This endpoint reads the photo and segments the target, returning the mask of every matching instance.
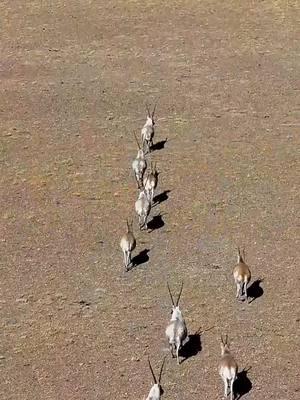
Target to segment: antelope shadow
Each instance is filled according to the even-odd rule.
[[[237,374],[237,378],[234,383],[233,390],[237,400],[239,399],[246,394],[249,393],[252,388],[252,384],[250,380],[247,375],[251,367],[247,368],[249,369],[244,369],[240,372]]]
[[[248,289],[247,292],[249,298],[251,298],[252,299],[248,302],[251,303],[255,300],[263,295],[264,291],[262,287],[260,285],[263,281],[263,279],[258,279],[254,281]]]
[[[153,144],[151,148],[151,151],[154,151],[164,149],[165,145],[168,140],[168,138],[164,139],[166,140],[162,140]]]
[[[146,248],[133,257],[132,260],[131,266],[128,270],[128,271],[133,269],[149,261],[149,257],[148,254],[150,251],[151,250]]]
[[[164,191],[159,194],[155,196],[154,195],[153,202],[154,206],[155,206],[162,203],[163,202],[167,200],[168,200],[169,196],[167,195],[172,191],[170,190],[166,190]]]
[[[184,358],[181,362],[181,363],[192,357],[196,356],[202,349],[201,336],[199,332],[196,332],[196,333],[188,335],[188,339],[181,349],[180,350],[179,355]]]
[[[162,228],[165,224],[162,218],[162,214],[160,213],[152,218],[152,220],[148,222],[147,226],[150,231],[151,232],[158,229]]]

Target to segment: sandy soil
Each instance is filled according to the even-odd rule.
[[[163,377],[164,399],[221,399],[224,387],[216,369],[220,356],[219,335],[227,332],[241,372],[240,391],[245,400],[296,399],[300,393],[299,326],[299,197],[299,3],[295,1],[223,1],[219,0],[153,1],[39,1],[3,0],[0,5],[1,28],[1,132],[0,163],[1,167],[0,298],[0,398],[7,400],[56,400],[140,399],[147,395],[151,381],[146,359],[149,353],[156,371],[167,349],[164,333],[170,310],[166,281],[176,290],[184,279],[181,306],[191,335],[200,330],[201,351],[196,339],[189,358],[178,367],[169,357]],[[125,219],[133,216],[137,192],[131,169],[136,150],[133,132],[138,134],[145,118],[145,102],[154,103],[158,98],[156,143],[168,141],[151,155],[161,171],[158,193],[161,201],[151,212],[155,228],[151,233],[139,232],[135,221],[139,266],[124,274],[119,241],[125,229]],[[254,281],[264,279],[255,292],[260,296],[249,305],[237,303],[231,272],[236,261],[236,245],[244,245]]]

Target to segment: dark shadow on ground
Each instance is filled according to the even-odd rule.
[[[248,302],[250,303],[256,299],[262,296],[264,292],[263,288],[259,285],[263,282],[263,279],[258,279],[254,281],[248,289],[248,291],[247,289],[248,298],[252,299]]]
[[[195,332],[197,333],[191,334],[189,335],[187,341],[181,349],[179,353],[180,357],[181,357],[185,358],[180,362],[183,362],[188,359],[192,357],[197,355],[202,349],[201,338],[201,336],[199,332]]]
[[[165,145],[168,140],[168,138],[166,138],[166,139],[155,143],[155,144],[152,145],[151,150],[152,151],[154,151],[164,149]]]
[[[172,191],[170,190],[166,190],[164,191],[159,194],[155,196],[154,195],[153,201],[153,205],[155,206],[162,203],[163,202],[167,200],[169,196],[167,195]]]
[[[148,229],[151,232],[158,229],[162,228],[165,224],[162,218],[162,216],[163,215],[159,214],[155,216],[154,216],[151,221],[149,221],[147,225]]]
[[[233,389],[235,396],[236,400],[240,399],[245,394],[249,393],[252,388],[252,384],[250,380],[247,376],[248,373],[251,368],[251,367],[246,370],[245,369],[240,372],[237,374],[237,378],[234,383]]]
[[[149,261],[149,257],[148,254],[150,250],[150,249],[145,248],[147,249],[145,249],[141,251],[136,255],[132,258],[132,262],[131,267],[127,270],[130,270],[143,264]]]

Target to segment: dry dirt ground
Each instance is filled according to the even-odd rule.
[[[165,281],[175,290],[184,282],[181,305],[190,333],[202,332],[185,351],[191,356],[178,367],[175,361],[168,357],[163,377],[164,399],[221,399],[224,387],[217,371],[220,333],[229,333],[232,348],[242,372],[237,390],[246,399],[295,399],[300,397],[299,325],[299,226],[297,222],[299,179],[299,62],[299,1],[192,1],[39,1],[3,0],[0,5],[1,19],[1,154],[1,188],[0,399],[11,400],[56,400],[141,399],[148,394],[151,378],[147,363],[148,353],[156,370],[167,351],[164,332],[170,313],[170,303]],[[137,191],[131,169],[131,162],[137,151],[132,132],[139,132],[145,118],[145,101],[153,103],[158,99],[156,149],[151,156],[161,171],[158,191],[160,203],[151,212],[153,232],[139,232],[135,220],[137,267],[124,274],[119,240],[125,228],[125,218],[133,216]],[[236,302],[232,273],[237,245],[245,246],[254,281],[260,278],[264,280],[251,291],[259,297],[249,305]]]

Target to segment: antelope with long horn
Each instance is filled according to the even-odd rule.
[[[175,303],[168,283],[167,285],[171,300],[172,304],[171,319],[166,329],[166,336],[168,340],[169,345],[172,357],[174,357],[174,352],[175,350],[177,361],[178,366],[179,364],[179,351],[188,335],[186,324],[183,318],[182,313],[179,307],[179,303],[182,292],[183,287],[183,283],[182,283],[179,294]]]
[[[155,103],[152,113],[150,111],[148,104],[146,104],[147,114],[146,122],[145,123],[141,131],[141,133],[143,148],[146,152],[150,152],[153,145],[153,139],[155,131],[154,130],[155,122],[154,117],[157,103]]]
[[[149,357],[148,358],[148,362],[149,366],[153,379],[154,383],[149,392],[148,396],[146,400],[160,400],[160,398],[163,392],[161,386],[161,380],[163,369],[165,362],[166,356],[165,356],[162,363],[159,374],[158,381],[153,371],[153,369],[151,365]]]

